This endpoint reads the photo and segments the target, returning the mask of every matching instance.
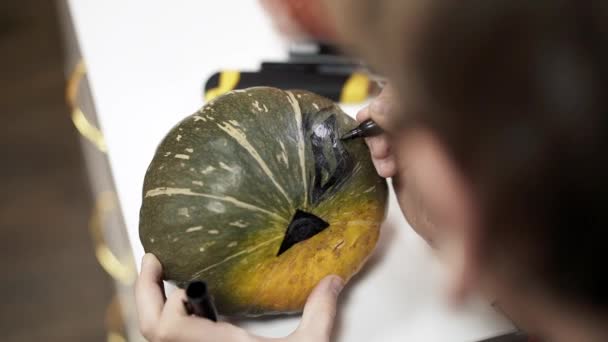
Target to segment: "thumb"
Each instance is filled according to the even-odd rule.
[[[301,322],[296,332],[298,334],[302,334],[308,337],[312,337],[326,339],[330,337],[336,312],[336,307],[338,296],[344,285],[343,279],[335,275],[331,275],[324,278],[313,290],[309,296],[304,308]]]

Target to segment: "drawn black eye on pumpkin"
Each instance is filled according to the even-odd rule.
[[[337,192],[345,182],[352,175],[354,168],[354,160],[344,146],[342,142],[338,137],[336,118],[334,113],[321,123],[313,126],[308,124],[309,135],[314,162],[314,173],[313,184],[310,196],[312,205],[315,206],[327,197]],[[277,254],[279,256],[297,243],[309,239],[329,227],[329,223],[313,214],[297,209],[289,225]]]
[[[311,194],[311,203],[314,207],[325,198],[336,193],[349,178],[353,173],[355,162],[339,138],[337,130],[336,115],[332,114],[325,120],[311,129],[310,138],[311,146],[315,164],[313,183]]]

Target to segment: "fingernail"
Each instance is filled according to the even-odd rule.
[[[331,282],[330,283],[330,287],[336,296],[341,292],[344,286],[344,281],[338,276],[332,276]]]
[[[150,253],[146,253],[142,258],[141,266],[143,269],[148,262],[149,264],[150,258]]]

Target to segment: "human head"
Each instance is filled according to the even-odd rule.
[[[608,75],[608,5],[600,1],[560,0],[481,0],[447,1],[337,0],[328,2],[335,15],[344,45],[361,55],[394,83],[400,96],[400,110],[395,116],[406,123],[406,128],[395,134],[397,141],[408,141],[407,154],[396,156],[411,165],[419,160],[431,167],[441,165],[442,170],[419,169],[427,183],[433,183],[431,176],[446,180],[446,193],[436,186],[426,194],[439,206],[437,216],[442,217],[439,247],[458,251],[450,254],[459,274],[455,278],[459,288],[476,287],[487,294],[501,298],[527,323],[545,325],[568,322],[568,311],[584,318],[603,317],[608,313],[608,277],[603,259],[607,225],[608,165],[606,158],[608,146]],[[566,326],[559,330],[562,337],[568,333]]]

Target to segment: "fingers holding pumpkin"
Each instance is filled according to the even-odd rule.
[[[142,260],[141,271],[135,285],[135,297],[140,329],[143,335],[149,339],[160,319],[164,304],[164,293],[162,285],[162,266],[156,257],[151,254],[145,254]]]
[[[185,291],[181,289],[174,290],[165,301],[162,285],[162,267],[156,256],[147,253],[142,260],[142,268],[135,287],[136,304],[140,328],[143,336],[149,341],[159,341],[200,342],[215,341],[238,342],[242,341],[255,342],[259,340],[242,329],[227,323],[215,323],[206,319],[190,316],[186,311],[184,303],[186,299]]]
[[[223,341],[231,342],[252,341],[257,340],[242,329],[230,324],[222,322],[216,323],[206,319],[189,315],[185,308],[186,295],[184,289],[175,289],[168,298],[165,304],[160,321],[156,328],[154,335],[159,341],[177,341],[182,342],[195,341],[200,342]]]
[[[338,276],[332,275],[324,278],[313,290],[309,296],[304,308],[301,322],[298,328],[294,333],[292,337],[301,337],[303,341],[328,341],[331,335],[335,317],[338,297],[344,285],[344,281]]]

